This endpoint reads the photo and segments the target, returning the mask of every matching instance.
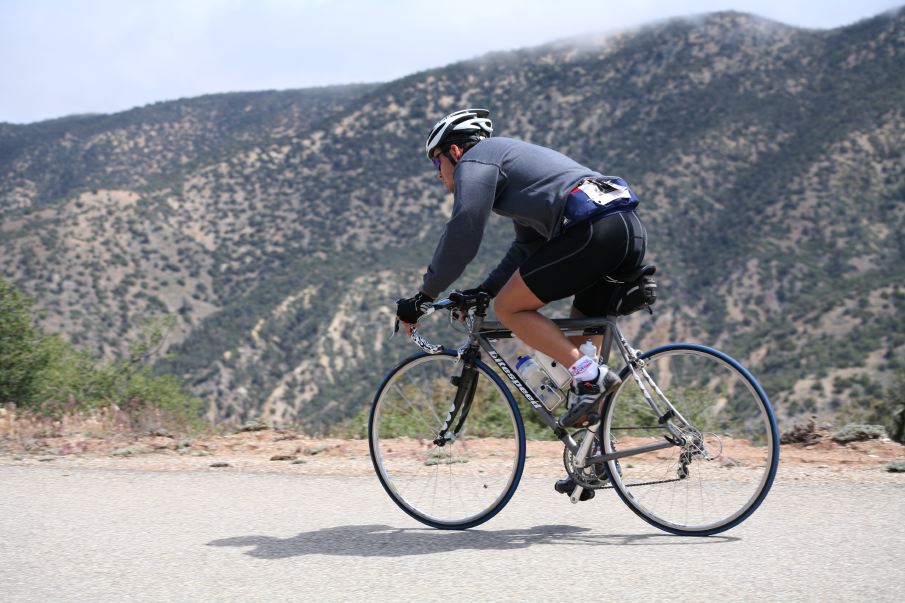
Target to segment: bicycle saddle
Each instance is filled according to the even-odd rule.
[[[653,275],[657,269],[656,265],[651,264],[649,265],[643,265],[636,269],[628,273],[616,274],[607,277],[607,280],[613,282],[630,283],[638,280],[643,276]]]

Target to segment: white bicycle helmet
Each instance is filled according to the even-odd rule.
[[[437,147],[446,142],[462,142],[474,139],[490,137],[493,131],[492,122],[488,117],[490,112],[485,109],[466,109],[451,113],[436,123],[432,129],[426,143],[425,148],[428,157],[430,160],[432,151]]]

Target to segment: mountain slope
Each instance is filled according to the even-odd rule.
[[[222,94],[155,104],[112,115],[75,116],[24,126],[0,124],[0,201],[0,209],[35,207],[54,202],[76,191],[98,187],[127,187],[133,189],[164,184],[178,180],[181,171],[200,162],[209,163],[212,159],[251,144],[260,144],[263,140],[284,138],[315,126],[372,85],[330,87],[293,91]]]
[[[48,312],[47,324],[113,355],[140,315],[178,310],[184,319],[168,368],[182,373],[209,401],[209,417],[234,420],[257,414],[318,429],[361,408],[386,368],[411,349],[404,342],[387,340],[393,300],[414,290],[450,207],[421,150],[423,136],[438,116],[462,106],[489,106],[499,134],[552,146],[599,170],[628,178],[642,198],[642,213],[650,235],[650,258],[660,265],[662,299],[653,318],[628,318],[627,330],[647,347],[678,338],[716,344],[743,360],[764,382],[785,421],[810,411],[828,415],[874,394],[905,361],[903,230],[905,189],[905,12],[826,32],[800,30],[737,13],[718,13],[693,22],[678,20],[598,40],[567,41],[455,64],[377,86],[296,93],[294,114],[284,115],[285,93],[262,93],[250,101],[226,95],[152,106],[96,122],[89,137],[73,122],[0,129],[1,246],[11,261],[3,271],[37,295]],[[140,160],[84,159],[70,176],[59,162],[75,153],[86,159],[107,131],[136,133],[141,124],[166,122],[168,115],[179,115],[160,148],[194,148],[187,159],[141,148]],[[508,246],[511,226],[497,219],[460,286],[473,285]],[[188,126],[198,116],[232,115],[220,129]],[[431,335],[451,343],[450,334],[436,324]],[[58,167],[37,177],[42,161]]]

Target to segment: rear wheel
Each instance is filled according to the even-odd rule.
[[[626,367],[621,375],[623,383],[606,405],[603,427],[605,452],[611,453],[661,441],[670,434],[659,421],[669,408],[662,398],[669,400],[677,414],[668,420],[680,433],[683,444],[607,463],[611,480],[620,497],[645,521],[668,532],[685,535],[710,535],[730,529],[748,517],[761,503],[771,487],[777,468],[779,452],[776,422],[767,397],[755,379],[733,359],[716,350],[692,344],[676,344],[655,349],[643,355],[646,370],[659,389],[645,381],[644,385],[660,410],[652,410],[630,370]]]
[[[420,354],[406,360],[388,375],[375,397],[369,421],[369,441],[372,461],[382,485],[396,504],[412,517],[432,527],[444,529],[464,529],[484,523],[502,509],[514,493],[523,471],[525,455],[525,438],[522,420],[514,400],[499,378],[484,363],[477,361],[474,366],[474,394],[467,408],[467,416],[455,439],[439,446],[434,442],[451,409],[461,382],[467,388],[467,375],[463,378],[463,366],[453,354],[443,353],[436,355]],[[459,408],[451,423],[450,430],[456,427],[464,409]]]

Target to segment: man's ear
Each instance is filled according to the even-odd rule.
[[[450,153],[454,159],[457,164],[464,153],[461,147],[457,145],[453,144],[454,145],[450,145]]]

